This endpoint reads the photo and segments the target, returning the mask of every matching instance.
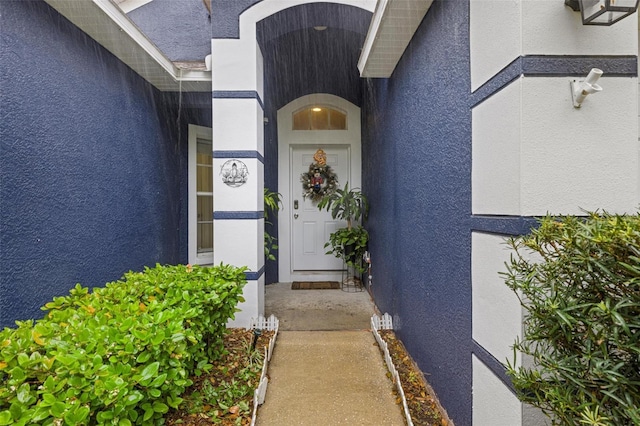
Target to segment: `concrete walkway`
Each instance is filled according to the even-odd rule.
[[[353,293],[337,290],[291,290],[291,283],[278,283],[265,286],[265,317],[274,314],[280,320],[280,330],[332,330],[368,330],[370,326],[370,318],[376,312],[376,308],[368,292],[364,291]]]
[[[265,401],[258,411],[257,426],[328,425],[380,425],[401,426],[405,424],[401,408],[396,401],[382,356],[369,328],[370,318],[377,311],[367,292],[347,293],[340,290],[290,290],[290,283],[282,283],[266,286],[265,315],[275,314],[280,319],[280,330],[269,368],[270,380]]]

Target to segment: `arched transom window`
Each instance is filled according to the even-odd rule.
[[[347,130],[347,116],[345,112],[326,106],[309,106],[293,113],[293,130]]]

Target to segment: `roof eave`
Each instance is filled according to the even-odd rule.
[[[358,63],[358,67],[361,77],[368,78],[390,78],[396,66],[434,0],[417,1],[413,0],[378,0],[367,36]]]
[[[87,1],[67,0],[44,0],[53,8],[146,80],[161,91],[211,92],[211,72],[196,70],[179,69],[150,41],[116,4],[109,0],[91,0]]]

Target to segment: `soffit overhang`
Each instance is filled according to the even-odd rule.
[[[123,12],[115,3],[109,0],[90,0],[86,1],[70,0],[44,0],[52,7],[67,19],[123,62],[142,77],[158,89],[162,91],[205,92],[211,92],[211,72],[204,71],[204,63],[200,66],[189,66],[179,67],[168,59],[139,29]]]
[[[126,14],[153,1],[154,0],[113,0]]]
[[[390,78],[396,66],[434,0],[378,0],[358,64],[361,77],[370,78]]]

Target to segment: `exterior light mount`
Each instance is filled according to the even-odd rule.
[[[580,11],[583,25],[592,25],[609,26],[634,13],[638,10],[640,0],[565,0],[565,5],[570,7],[575,11]]]
[[[576,108],[580,108],[582,103],[589,94],[596,93],[602,91],[602,87],[597,84],[596,83],[603,73],[603,71],[597,68],[592,68],[585,80],[581,81],[574,80],[570,82],[573,106]]]

